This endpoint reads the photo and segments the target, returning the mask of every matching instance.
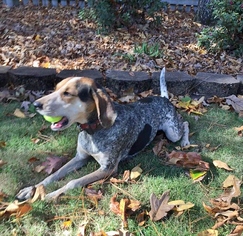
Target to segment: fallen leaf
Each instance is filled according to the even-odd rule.
[[[0,141],[0,148],[2,148],[6,147],[6,142],[2,141]]]
[[[123,227],[127,228],[128,226],[128,224],[126,214],[127,207],[129,203],[129,200],[127,199],[123,199],[125,198],[121,199],[119,206],[120,206],[121,217],[123,221]]]
[[[235,112],[240,113],[242,110],[243,112],[243,99],[241,98],[236,97],[235,95],[231,95],[231,96],[226,97],[226,102],[227,104],[232,106],[234,108]]]
[[[0,159],[0,167],[4,166],[4,165],[8,163],[6,162],[4,162],[4,161]]]
[[[45,162],[44,162],[39,166],[44,166],[44,169],[43,170],[48,174],[50,174],[56,171],[62,167],[67,161],[67,158],[65,157],[58,157],[55,156],[51,157],[47,157]]]
[[[226,188],[230,187],[234,185],[235,181],[239,182],[240,181],[237,177],[233,175],[229,175],[224,181],[223,183],[223,187]]]
[[[135,167],[131,170],[130,179],[133,180],[134,180],[140,176],[142,172],[142,168],[141,170],[140,165],[139,165]]]
[[[7,195],[1,191],[0,192],[0,203],[6,196],[7,198]]]
[[[35,187],[35,191],[33,196],[30,201],[32,203],[36,202],[38,199],[43,200],[45,199],[46,194],[45,189],[43,185],[38,185],[40,186]]]
[[[190,202],[187,202],[187,203],[179,205],[180,206],[176,207],[176,210],[180,212],[181,211],[187,210],[195,206],[194,205],[194,204]]]
[[[88,221],[85,221],[81,222],[81,223],[78,228],[78,232],[77,236],[85,236],[85,233],[86,227],[88,223]]]
[[[26,118],[26,116],[21,110],[17,108],[14,112],[14,116],[15,116],[19,118]]]
[[[101,190],[100,189],[98,190],[91,188],[85,188],[85,193],[91,201],[93,201],[97,209],[98,205],[98,201],[103,197],[103,194]]]
[[[157,142],[153,148],[153,151],[156,156],[162,157],[166,155],[167,148],[166,147],[168,144],[168,140],[166,139],[162,139],[158,142]]]
[[[61,223],[61,228],[64,229],[69,229],[72,225],[72,221],[70,220],[68,220]]]
[[[207,173],[207,171],[201,171],[190,169],[189,174],[192,179],[193,181],[194,179],[194,182],[202,181],[206,175]]]
[[[219,160],[214,160],[213,163],[215,167],[223,168],[224,169],[229,171],[233,171],[233,169],[228,166],[228,164]]]
[[[29,164],[30,163],[33,163],[39,161],[39,159],[35,157],[32,157],[28,159]]]
[[[119,201],[118,203],[116,200],[116,195],[114,195],[110,200],[110,209],[113,213],[117,214],[121,214],[120,207]]]
[[[157,221],[162,219],[166,216],[169,211],[173,209],[174,206],[172,205],[168,205],[169,195],[170,195],[170,191],[167,191],[163,193],[160,199],[157,198],[154,193],[151,194],[150,199],[150,203],[151,209],[149,213],[150,219],[153,221]]]
[[[228,236],[241,236],[243,233],[243,225],[237,225],[230,233]]]
[[[202,161],[201,155],[199,153],[195,152],[174,151],[173,151],[171,153],[167,155],[168,159],[167,164],[170,164],[189,169],[194,169],[198,171],[208,171],[209,169],[209,163]]]
[[[0,211],[0,219],[7,219],[12,216],[16,216],[14,217],[19,218],[23,216],[32,210],[32,206],[26,201],[22,202],[18,202],[17,200],[13,202],[8,204],[4,210]]]
[[[210,229],[208,229],[204,231],[197,234],[197,236],[218,236],[218,231],[216,230]]]
[[[147,215],[148,215],[148,212],[146,211],[142,211],[144,212],[139,213],[136,218],[136,222],[137,221],[139,226],[143,226],[145,224]]]

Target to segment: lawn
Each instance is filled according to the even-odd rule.
[[[92,232],[101,233],[91,235],[107,235],[100,232],[116,231],[121,228],[122,221],[121,216],[114,213],[110,210],[110,198],[116,194],[118,200],[124,198],[135,199],[141,202],[141,211],[150,210],[149,196],[153,193],[159,198],[165,190],[170,190],[170,200],[182,200],[193,203],[194,207],[186,210],[178,218],[173,214],[169,214],[162,220],[154,222],[147,217],[143,225],[139,226],[136,217],[138,213],[128,217],[128,226],[127,230],[135,235],[178,235],[183,236],[196,235],[200,232],[210,228],[215,224],[215,219],[209,216],[203,207],[203,202],[210,206],[210,199],[218,197],[222,192],[222,183],[230,173],[241,179],[242,178],[243,160],[242,155],[243,151],[242,138],[234,128],[242,126],[242,121],[235,112],[223,110],[217,106],[210,106],[205,114],[197,118],[180,111],[190,124],[191,143],[197,145],[185,151],[194,151],[201,154],[203,160],[210,163],[210,170],[205,178],[201,182],[193,183],[192,179],[187,176],[184,169],[179,167],[164,165],[164,158],[156,156],[152,150],[157,141],[155,141],[144,151],[132,159],[120,164],[118,178],[122,178],[123,172],[140,164],[142,175],[133,183],[112,184],[108,181],[103,183],[99,182],[92,185],[93,189],[102,189],[103,197],[98,202],[90,199],[81,188],[70,191],[56,202],[37,201],[32,204],[32,209],[29,213],[18,219],[12,217],[0,220],[0,231],[2,236],[13,235],[81,235],[82,225],[85,225],[87,235]],[[42,172],[38,173],[34,171],[34,166],[38,163],[30,163],[28,159],[35,157],[43,161],[49,156],[66,156],[70,159],[75,154],[76,142],[78,132],[75,125],[62,132],[51,132],[49,125],[39,114],[32,118],[21,119],[13,115],[14,110],[19,107],[20,103],[0,103],[0,142],[7,145],[1,145],[0,152],[0,159],[8,163],[0,168],[0,191],[7,195],[2,202],[12,202],[19,189],[37,183],[47,175]],[[70,180],[98,168],[98,164],[93,161],[81,170],[71,174],[64,179],[48,187],[45,191],[49,192],[63,185]],[[220,160],[227,163],[234,170],[230,172],[213,166],[213,160]],[[235,226],[227,223],[218,228],[219,235],[228,235]],[[242,206],[242,199],[235,198],[231,200]],[[168,152],[173,151],[178,144],[170,144]],[[71,226],[64,227],[65,222],[71,222]],[[34,142],[38,138],[39,142]]]

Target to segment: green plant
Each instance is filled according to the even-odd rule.
[[[150,44],[144,42],[141,46],[137,45],[135,45],[134,52],[135,53],[139,54],[140,55],[148,55],[148,56],[157,58],[162,56],[163,54],[162,50],[161,50],[159,45],[158,43]]]
[[[242,0],[212,0],[211,5],[213,9],[213,16],[216,21],[216,25],[214,26],[204,28],[202,32],[198,36],[198,45],[204,47],[210,51],[215,52],[226,50],[232,52],[236,56],[243,56],[243,5]]]
[[[146,17],[149,17],[154,20],[157,24],[161,23],[160,18],[156,13],[161,10],[164,5],[160,0],[135,0],[129,1],[113,0],[88,0],[88,4],[89,8],[84,9],[80,11],[79,15],[82,19],[87,18],[92,20],[96,22],[98,26],[105,30],[113,29],[122,26],[129,26],[135,23],[146,23]]]

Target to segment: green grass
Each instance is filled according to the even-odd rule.
[[[163,221],[156,222],[146,221],[145,226],[139,227],[134,217],[130,217],[128,222],[129,231],[137,235],[178,235],[182,236],[195,235],[199,232],[211,228],[214,224],[214,220],[207,215],[202,206],[203,201],[208,203],[209,199],[218,196],[222,191],[222,183],[230,173],[224,170],[213,168],[211,164],[213,160],[218,159],[228,163],[234,169],[233,174],[242,179],[243,160],[242,156],[243,150],[242,137],[238,136],[234,128],[241,126],[242,122],[234,112],[225,111],[215,106],[197,120],[192,116],[184,115],[190,124],[191,132],[195,132],[190,142],[199,146],[189,150],[200,152],[204,160],[210,162],[211,172],[202,184],[194,183],[185,174],[183,169],[162,165],[163,160],[152,153],[153,143],[143,152],[132,159],[121,164],[119,168],[120,178],[124,170],[131,169],[140,163],[143,173],[136,184],[122,184],[117,187],[107,183],[94,185],[95,188],[103,188],[104,196],[97,206],[85,197],[82,189],[76,189],[71,191],[57,203],[51,202],[39,201],[33,204],[33,210],[18,222],[12,219],[0,221],[0,229],[1,235],[26,235],[30,236],[45,235],[64,235],[64,229],[60,228],[64,219],[71,219],[73,223],[70,235],[77,235],[79,226],[83,220],[88,220],[87,232],[109,231],[121,229],[121,218],[110,211],[109,206],[111,197],[117,192],[119,198],[128,197],[127,192],[142,203],[142,208],[149,210],[149,198],[152,192],[159,196],[165,191],[170,189],[170,200],[179,199],[196,204],[193,208],[177,218],[172,215],[168,217]],[[31,139],[37,137],[38,130],[44,125],[50,125],[39,115],[33,118],[20,119],[11,115],[20,104],[14,103],[12,104],[0,104],[0,141],[6,142],[6,147],[0,149],[0,158],[8,163],[0,169],[0,189],[8,195],[7,201],[13,201],[16,193],[23,187],[35,184],[44,178],[46,174],[33,172],[33,166],[27,162],[29,158],[36,157],[43,161],[49,155],[67,155],[70,159],[75,153],[78,132],[74,124],[69,130],[58,133],[46,128],[42,133],[50,137],[50,141],[46,142],[42,141],[38,144],[34,144]],[[70,180],[95,170],[99,165],[95,162],[91,162],[80,171],[71,174],[61,181],[52,184],[47,188],[48,192],[62,186]],[[219,228],[219,235],[228,235],[233,226],[226,226]],[[220,145],[218,149],[212,152],[205,148],[206,143],[214,147]],[[54,221],[54,217],[60,218]]]

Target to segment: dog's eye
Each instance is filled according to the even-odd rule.
[[[65,91],[63,94],[65,97],[71,97],[72,95],[68,92]]]

